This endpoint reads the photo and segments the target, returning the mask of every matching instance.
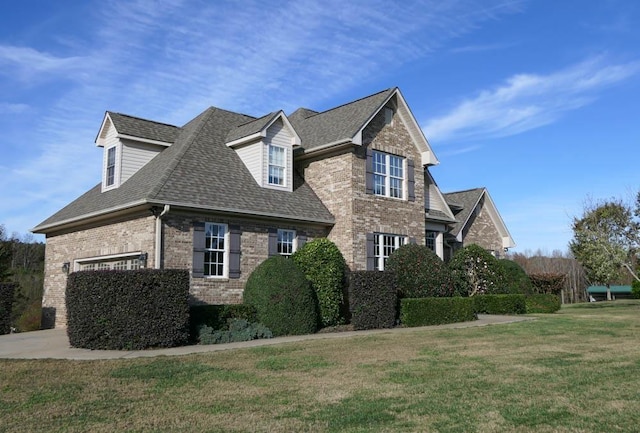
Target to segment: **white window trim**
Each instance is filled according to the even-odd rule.
[[[409,239],[407,236],[388,233],[374,233],[374,269],[376,270],[383,271],[384,269],[386,260],[389,256],[384,256],[384,236],[394,237],[394,251],[400,247],[409,243]],[[378,254],[378,250],[380,250],[380,254]],[[377,248],[378,245],[381,248]]]
[[[408,167],[406,158],[402,156],[390,154],[382,151],[374,150],[372,156],[374,160],[373,163],[373,189],[374,195],[381,197],[385,197],[398,200],[407,200],[408,188],[408,178],[407,173]],[[391,175],[391,164],[390,166],[391,157],[397,158],[402,161],[402,177],[400,178]],[[391,179],[392,177],[396,179],[401,179],[402,192],[400,197],[395,197],[391,195]],[[375,162],[376,154],[383,155],[384,157],[385,169],[385,173],[380,173],[376,171],[376,166]],[[376,193],[376,187],[375,180],[376,176],[384,176],[384,185],[385,193],[383,194]]]
[[[211,222],[205,222],[205,244],[206,246],[206,241],[207,225],[211,224],[216,225],[223,226],[225,230],[224,235],[223,275],[206,275],[206,265],[205,266],[204,274],[204,278],[211,279],[228,279],[229,271],[230,235],[229,228],[228,224],[223,223]],[[205,246],[205,259],[207,250],[208,251]],[[206,264],[206,261],[204,263]]]
[[[286,229],[277,229],[277,234],[276,249],[278,250],[281,233],[288,232],[292,233],[293,234],[292,239],[292,250],[290,254],[278,252],[278,254],[287,257],[291,256],[291,255],[297,251],[297,246],[298,242],[297,238],[297,234],[296,230]]]
[[[76,259],[74,260],[73,271],[79,271],[83,265],[88,264],[92,262],[96,263],[107,262],[114,262],[121,258],[121,260],[128,259],[135,259],[139,257],[142,253],[142,251],[137,251],[133,252],[129,252],[125,253],[108,255],[98,256]]]
[[[120,144],[115,144],[104,149],[103,173],[102,186],[102,192],[117,188],[120,186],[121,164],[121,158],[122,150]],[[108,154],[111,149],[115,149],[114,174],[114,181],[111,185],[107,185]]]
[[[278,145],[272,143],[268,143],[266,147],[267,156],[266,159],[266,184],[270,187],[280,189],[284,189],[288,188],[287,177],[288,179],[288,169],[287,162],[289,154],[287,153],[291,150],[286,147]],[[282,167],[283,169],[282,184],[270,183],[270,168],[272,165],[275,167]],[[283,165],[279,166],[275,164],[270,163],[270,149],[272,148],[282,149],[283,153]]]

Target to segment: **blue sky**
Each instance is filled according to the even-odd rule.
[[[640,3],[626,0],[580,1],[435,0],[239,1],[120,0],[77,1],[25,0],[0,4],[0,182],[2,198],[0,221],[9,232],[24,233],[100,181],[101,150],[93,144],[106,109],[181,126],[210,105],[258,116],[281,108],[289,113],[301,106],[322,110],[398,85],[441,163],[431,171],[443,192],[486,186],[521,252],[565,250],[571,237],[570,217],[580,214],[587,198],[629,197],[640,188],[640,51]]]

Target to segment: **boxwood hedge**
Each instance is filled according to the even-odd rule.
[[[561,309],[561,300],[558,295],[550,294],[533,294],[526,297],[526,313],[553,313]]]
[[[510,294],[492,295],[487,294],[483,295],[478,295],[471,297],[476,313],[485,314],[504,314],[508,315],[513,314],[523,314],[527,312],[525,297],[523,294]]]
[[[351,322],[355,330],[383,328],[389,328],[394,326],[396,321],[397,289],[395,276],[392,272],[369,271],[356,271],[350,273],[349,284],[349,304],[351,316]]]
[[[468,321],[476,320],[477,316],[474,310],[473,303],[473,298],[463,297],[431,297],[429,298],[407,298],[401,300],[401,310],[400,315],[402,325],[409,327],[435,325]]]
[[[0,285],[0,335],[10,333],[11,329],[11,319],[16,283],[1,282]]]

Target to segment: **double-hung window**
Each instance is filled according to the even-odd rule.
[[[115,180],[116,156],[116,148],[115,146],[108,149],[107,152],[106,176],[106,183],[105,181],[106,186],[110,186],[114,184]]]
[[[285,186],[286,160],[286,149],[283,147],[277,146],[270,144],[268,147],[268,183],[271,185]]]
[[[406,244],[407,240],[406,236],[376,233],[374,236],[374,270],[384,270],[386,262],[390,255],[397,249]]]
[[[225,276],[225,252],[227,228],[227,224],[207,223],[205,225],[205,240],[204,263],[204,276],[222,277]]]
[[[284,256],[290,256],[295,250],[294,239],[295,241],[296,234],[294,230],[288,230],[278,229],[277,234],[277,253]]]
[[[435,231],[427,230],[425,234],[426,234],[426,247],[432,250],[432,251],[436,252],[436,238],[438,233]]]
[[[373,153],[373,177],[374,183],[373,188],[374,194],[389,197],[404,199],[404,189],[403,187],[405,179],[404,159],[405,158],[375,151]]]

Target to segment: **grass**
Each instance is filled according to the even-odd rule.
[[[438,330],[432,329],[330,340],[321,340],[187,356],[104,361],[28,360],[0,360],[0,432],[151,431],[236,432],[300,431],[329,432],[637,432],[640,424],[640,301],[571,305],[552,315],[539,315],[536,321],[477,328]]]

